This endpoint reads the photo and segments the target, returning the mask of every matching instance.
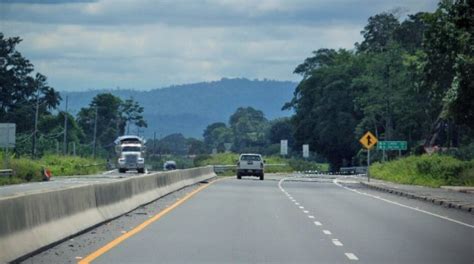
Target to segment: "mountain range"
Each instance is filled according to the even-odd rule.
[[[297,83],[288,81],[260,80],[251,80],[243,78],[224,78],[218,81],[193,83],[193,84],[176,85],[163,88],[145,91],[126,89],[109,89],[67,92],[60,92],[63,99],[60,109],[64,109],[64,98],[68,95],[68,108],[70,113],[75,114],[83,107],[88,106],[94,96],[100,93],[110,93],[123,99],[132,98],[144,107],[144,115],[149,127],[139,131],[140,135],[151,138],[155,132],[158,138],[173,133],[181,133],[188,137],[201,138],[204,129],[213,122],[223,122],[227,123],[230,116],[237,108],[250,106],[256,109],[263,111],[267,119],[272,119],[291,115],[292,111],[282,111],[281,109],[285,102],[290,101]],[[132,128],[133,134],[137,133],[136,128]]]

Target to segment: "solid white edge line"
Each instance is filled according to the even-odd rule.
[[[351,253],[345,253],[346,257],[351,260],[359,260],[357,256],[355,254]]]
[[[357,190],[349,188],[340,184],[337,179],[333,179],[333,183],[340,187],[353,192],[380,200],[385,202],[416,211],[423,213],[449,221],[455,223],[471,228],[474,228],[474,225],[471,225],[451,218],[443,216],[433,213],[420,209],[406,205],[396,202],[383,198],[373,195],[367,193],[361,192]]]

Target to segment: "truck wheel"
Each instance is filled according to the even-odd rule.
[[[144,169],[142,168],[140,169],[138,169],[138,173],[144,173]]]
[[[239,173],[237,173],[237,179],[239,179],[239,181],[242,177],[243,176]]]
[[[119,173],[125,173],[126,171],[126,169],[119,169]]]
[[[264,180],[264,173],[263,173],[261,174],[260,175],[260,180]]]

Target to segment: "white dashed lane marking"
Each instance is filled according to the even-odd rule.
[[[359,260],[357,256],[355,254],[351,253],[345,253],[346,257],[351,260]]]
[[[332,239],[332,243],[337,246],[343,246],[343,244],[337,239]]]
[[[323,233],[327,235],[331,235],[332,233],[328,230],[323,230]]]
[[[289,199],[291,201],[302,210],[306,214],[310,213],[309,212],[308,210],[304,210],[303,209],[306,209],[301,205],[281,186],[281,183],[287,178],[284,178],[279,181],[278,185],[281,191],[286,194],[286,195]],[[344,253],[346,257],[350,260],[359,260],[357,256],[355,254],[351,253]],[[336,246],[341,247],[343,246],[342,242],[337,239],[331,239],[332,243]],[[322,230],[322,232],[326,235],[332,235],[331,231],[327,230]],[[314,221],[315,226],[322,226],[322,223],[318,221]],[[308,215],[308,218],[312,219],[316,218],[312,215]]]

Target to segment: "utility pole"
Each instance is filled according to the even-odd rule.
[[[65,106],[64,119],[64,129],[63,146],[63,155],[66,155],[67,153],[67,127],[68,123],[67,123],[68,105],[68,96],[66,96]]]
[[[95,118],[94,125],[93,142],[93,156],[95,159],[96,149],[96,141],[97,127],[98,111],[98,106],[96,106],[95,109]]]
[[[36,102],[35,115],[34,128],[32,142],[32,158],[34,159],[36,155],[36,141],[37,131],[39,112],[39,91],[38,89],[37,94]]]
[[[153,150],[152,154],[154,154],[151,156],[155,156],[155,152],[156,140],[156,131],[154,132],[153,143]]]

